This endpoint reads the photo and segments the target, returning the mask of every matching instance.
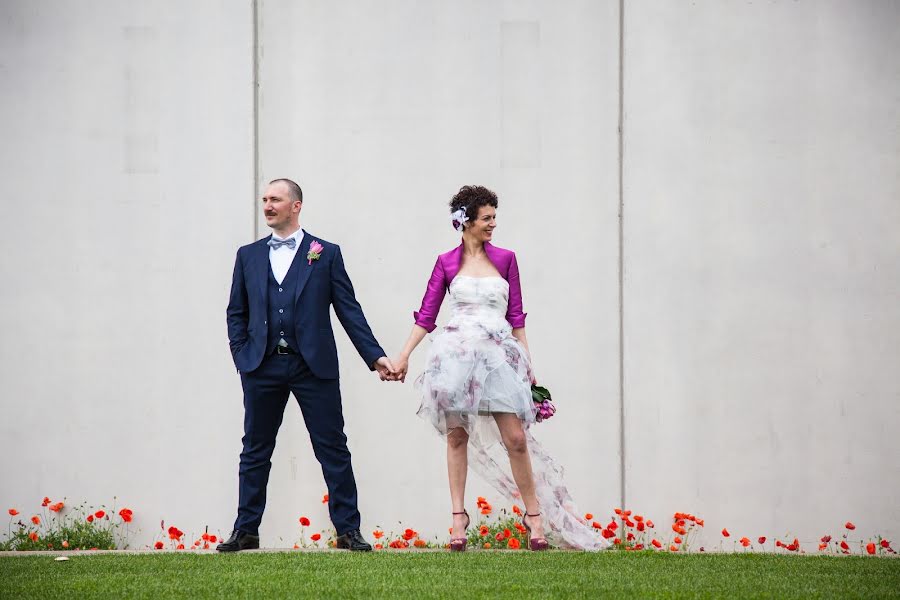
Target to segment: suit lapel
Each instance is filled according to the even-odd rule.
[[[298,273],[298,280],[295,295],[295,302],[298,300],[317,261],[313,261],[313,264],[309,264],[307,257],[311,244],[314,238],[304,230],[304,235],[293,262],[297,263]]]
[[[269,258],[269,250],[268,241],[272,236],[270,235],[259,242],[252,257],[254,271],[257,284],[264,304],[267,302],[268,280],[268,274],[271,269]]]

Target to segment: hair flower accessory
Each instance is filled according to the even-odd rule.
[[[324,248],[319,242],[314,240],[310,245],[310,249],[307,255],[308,263],[310,266],[313,260],[319,260],[319,259]]]
[[[466,213],[466,207],[462,207],[451,214],[452,225],[457,231],[462,232],[465,224],[469,219]]]

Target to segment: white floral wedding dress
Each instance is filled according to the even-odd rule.
[[[469,435],[468,465],[514,504],[521,504],[521,498],[511,472],[508,456],[492,413],[514,413],[523,423],[534,474],[536,489],[548,540],[560,547],[594,550],[606,548],[609,544],[590,524],[584,522],[565,485],[563,471],[530,432],[536,413],[530,390],[531,368],[525,348],[511,335],[511,327],[506,319],[509,291],[508,282],[501,277],[471,277],[457,275],[449,287],[451,318],[449,323],[435,336],[426,361],[426,370],[415,382],[422,395],[422,402],[417,415],[430,422],[443,437],[453,428],[463,427]]]

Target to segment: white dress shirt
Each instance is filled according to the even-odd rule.
[[[284,245],[274,248],[270,247],[269,252],[269,259],[272,270],[276,280],[280,285],[283,281],[301,245],[304,234],[302,229],[298,229],[294,234],[285,238],[281,238],[273,234],[272,239],[279,241],[292,238],[296,238],[296,244],[294,250]]]

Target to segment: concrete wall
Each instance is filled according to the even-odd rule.
[[[665,527],[673,510],[706,516],[709,544],[723,525],[744,536],[794,534],[809,542],[855,518],[862,534],[899,534],[900,463],[890,444],[900,426],[898,361],[900,110],[900,12],[894,3],[624,3],[624,355],[619,351],[619,2],[300,2],[84,3],[7,1],[0,8],[1,179],[0,396],[0,502],[28,511],[45,495],[75,503],[120,501],[137,511],[138,544],[150,542],[162,517],[194,535],[204,526],[227,533],[235,514],[242,411],[240,385],[225,344],[224,309],[236,247],[266,233],[255,206],[259,182],[283,175],[300,180],[306,194],[303,227],[341,245],[363,307],[381,344],[394,353],[406,338],[435,255],[458,243],[446,219],[446,201],[464,183],[487,184],[501,195],[497,243],[518,251],[537,375],[558,395],[561,413],[536,433],[566,467],[571,489],[583,508],[604,515],[624,497]],[[443,538],[449,510],[442,442],[414,413],[419,403],[412,384],[381,384],[339,332],[345,412],[366,530],[409,526]],[[291,546],[301,513],[325,528],[324,485],[296,405],[290,403],[275,455],[262,543]],[[626,490],[619,488],[619,361],[624,365]],[[470,496],[493,494],[473,476]],[[411,374],[421,370],[425,347],[412,358]],[[254,106],[254,54],[258,56],[258,103]]]
[[[141,543],[152,539],[162,518],[194,531],[206,524],[227,529],[233,508],[223,505],[235,488],[235,442],[241,435],[239,386],[225,341],[224,311],[236,247],[253,236],[252,14],[249,3],[191,2],[177,7],[166,2],[4,2],[2,6],[0,112],[4,135],[0,150],[2,211],[0,313],[0,367],[2,375],[0,434],[0,503],[33,511],[45,495],[70,502],[111,502],[114,495],[136,512]]]
[[[861,535],[900,532],[900,464],[895,441],[900,425],[900,235],[900,34],[900,4],[888,2],[693,3],[627,2],[625,16],[625,322],[627,499],[653,513],[686,509],[750,538],[786,534],[812,541],[854,519]]]

